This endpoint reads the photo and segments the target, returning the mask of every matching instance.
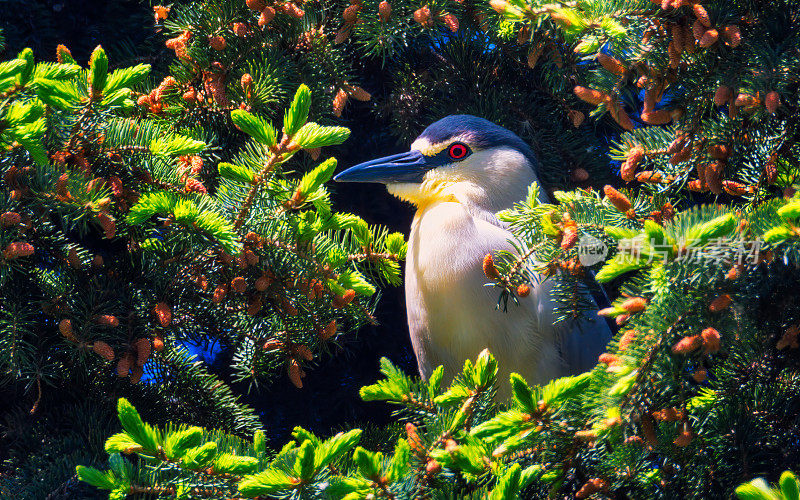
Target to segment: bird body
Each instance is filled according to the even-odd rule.
[[[405,290],[409,329],[421,376],[426,379],[438,365],[443,365],[447,376],[451,377],[458,373],[465,359],[475,359],[482,349],[488,348],[496,358],[503,376],[514,370],[533,382],[542,382],[563,374],[551,323],[545,324],[550,319],[540,306],[543,292],[545,301],[547,287],[535,287],[531,295],[521,299],[520,306],[511,306],[506,313],[495,307],[499,291],[482,285],[487,281],[481,265],[484,255],[501,250],[513,250],[508,241],[511,235],[506,229],[470,212],[463,204],[455,202],[434,203],[415,215],[410,234],[405,271]]]
[[[517,372],[532,383],[541,383],[568,373],[591,368],[610,337],[610,331],[603,321],[591,326],[584,320],[575,325],[556,324],[553,303],[549,296],[553,283],[538,275],[530,296],[519,298],[519,305],[510,304],[505,312],[497,308],[498,290],[483,285],[488,281],[482,270],[483,256],[501,251],[513,252],[513,234],[495,216],[496,212],[509,208],[525,197],[529,186],[536,181],[536,159],[528,146],[513,133],[488,121],[467,115],[452,115],[429,126],[411,146],[411,151],[358,165],[338,174],[336,181],[385,183],[390,193],[415,205],[417,209],[410,230],[405,271],[406,306],[410,333],[421,376],[426,379],[437,366],[444,365],[446,377],[457,375],[465,359],[474,359],[486,347],[497,357],[501,380],[508,380],[508,373]],[[577,328],[586,331],[579,338],[570,334]],[[501,395],[508,395],[509,387],[507,383],[500,388]],[[547,201],[543,192],[540,201]]]

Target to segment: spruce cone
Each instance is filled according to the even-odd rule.
[[[586,102],[594,105],[598,105],[606,99],[608,95],[600,91],[585,87],[579,86],[575,86],[573,90],[577,97]]]
[[[635,297],[626,300],[619,306],[627,312],[631,314],[640,312],[646,308],[647,304],[646,298],[639,297]]]
[[[621,171],[620,172],[621,178],[627,182],[633,181],[635,178],[635,173],[638,166],[644,156],[644,149],[640,146],[636,146],[631,148],[626,158],[621,167]]]
[[[0,224],[4,227],[13,227],[19,225],[21,222],[21,215],[15,212],[4,212],[0,217]]]
[[[267,7],[265,1],[263,0],[245,0],[245,2],[248,8],[255,11],[262,11]]]
[[[247,284],[246,280],[242,277],[234,277],[231,282],[231,289],[237,293],[241,293],[245,292],[247,288]]]
[[[626,213],[632,209],[632,204],[628,197],[618,191],[610,185],[606,185],[604,188],[604,192],[606,196],[615,208],[621,212]]]
[[[70,319],[62,319],[59,323],[59,332],[67,339],[73,342],[77,342],[77,338],[75,337],[74,332],[72,328],[71,321]]]
[[[458,31],[459,27],[459,23],[458,18],[454,15],[450,13],[443,13],[443,20],[445,25],[450,31],[454,33]]]
[[[722,106],[732,100],[733,96],[733,92],[731,88],[724,85],[720,85],[717,89],[714,98],[714,103],[718,106]]]
[[[100,356],[108,361],[113,361],[115,357],[113,349],[106,343],[102,341],[95,341],[92,346],[93,352]]]
[[[224,37],[218,35],[216,36],[211,36],[209,39],[209,43],[212,48],[217,51],[222,51],[226,49],[227,44]]]
[[[704,27],[709,28],[711,27],[711,22],[708,14],[706,10],[703,6],[697,3],[692,6],[695,15],[697,19]]]
[[[608,71],[612,73],[620,76],[624,74],[626,70],[624,65],[618,60],[604,53],[599,52],[596,57],[598,62]]]
[[[140,367],[144,365],[149,358],[151,354],[152,348],[151,340],[147,338],[138,338],[134,343],[134,348],[136,352],[136,364]]]
[[[391,4],[385,0],[382,0],[380,3],[378,8],[379,12],[379,18],[381,23],[385,23],[389,21],[391,16],[392,9]]]
[[[728,25],[723,28],[722,35],[726,42],[726,44],[733,48],[737,47],[741,44],[742,38],[741,32],[739,26],[735,25]]]
[[[678,342],[673,346],[671,350],[673,354],[687,355],[701,347],[703,343],[702,339],[698,334],[693,336],[685,337]]]
[[[771,91],[766,95],[765,100],[765,106],[767,110],[770,114],[774,114],[780,106],[780,97],[777,91]]]
[[[302,369],[296,359],[290,359],[287,369],[287,373],[291,382],[295,387],[299,389],[303,387],[302,379],[305,375],[305,373]]]
[[[430,21],[431,13],[430,8],[426,5],[414,11],[413,16],[414,20],[419,24],[426,27],[430,25]]]
[[[486,277],[493,280],[500,278],[500,274],[495,265],[491,254],[486,254],[486,256],[484,257],[482,265],[483,271]]]
[[[156,335],[153,339],[152,343],[154,351],[158,352],[162,351],[164,347],[164,342],[161,336]]]
[[[270,7],[265,7],[261,12],[258,22],[259,26],[263,27],[267,25],[275,18],[276,12],[274,8]]]
[[[660,109],[647,112],[642,112],[640,116],[643,121],[648,124],[653,125],[661,125],[666,124],[673,120],[669,110],[664,109]]]
[[[219,285],[215,288],[212,299],[212,302],[216,304],[220,303],[225,298],[227,291],[226,287],[223,285]]]
[[[709,305],[709,312],[720,312],[726,309],[731,305],[732,299],[729,294],[722,294],[713,300]]]
[[[162,327],[166,328],[171,325],[172,319],[172,312],[170,306],[166,303],[162,301],[157,303],[154,307],[153,311]]]
[[[701,332],[702,342],[703,346],[706,353],[715,353],[719,351],[721,342],[721,337],[719,333],[716,329],[710,327],[705,329]]]
[[[320,336],[323,341],[327,340],[333,337],[336,333],[337,327],[337,323],[335,319],[333,319],[320,331]]]
[[[24,242],[15,242],[10,244],[4,249],[3,254],[4,258],[8,260],[14,260],[18,258],[30,256],[34,254],[34,247],[30,243]]]
[[[102,326],[112,327],[115,328],[119,326],[119,321],[117,317],[113,315],[99,315],[94,318],[96,323]]]

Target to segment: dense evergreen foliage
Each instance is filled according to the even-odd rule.
[[[116,67],[99,45],[85,64],[59,45],[57,62],[37,62],[30,48],[0,64],[0,250],[0,364],[3,395],[29,404],[29,412],[9,411],[4,427],[9,446],[0,493],[30,498],[110,492],[111,498],[497,498],[696,498],[774,495],[762,481],[736,487],[761,475],[773,482],[798,463],[800,287],[800,197],[794,195],[800,152],[800,6],[791,1],[589,0],[549,3],[532,0],[458,0],[436,2],[209,0],[154,6],[155,27],[171,57]],[[603,283],[614,302],[602,314],[615,320],[621,330],[591,372],[536,387],[512,375],[513,401],[495,400],[496,364],[490,352],[465,362],[462,375],[450,384],[437,373],[424,383],[381,359],[382,381],[360,388],[363,400],[394,403],[398,426],[345,430],[327,439],[297,427],[289,444],[267,443],[260,421],[236,391],[265,389],[284,377],[302,389],[305,374],[364,324],[374,323],[378,288],[400,284],[404,237],[334,208],[326,184],[338,165],[332,155],[393,140],[406,144],[431,121],[456,112],[477,114],[508,127],[530,144],[541,160],[540,181],[518,205],[497,215],[518,235],[518,254],[488,256],[483,266],[503,308],[525,300],[534,268],[557,282],[554,296],[564,317],[586,314],[585,289]],[[213,344],[228,353],[227,381],[188,355],[185,343]],[[73,429],[58,424],[57,414],[76,414]],[[779,485],[787,499],[796,480],[783,475]],[[554,203],[537,202],[539,189],[548,189]],[[110,418],[116,404],[122,432]]]

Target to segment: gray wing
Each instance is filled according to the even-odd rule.
[[[593,369],[598,362],[598,357],[605,351],[615,332],[604,317],[598,316],[595,311],[584,311],[584,314],[579,318],[562,322],[563,326],[559,329],[560,337],[560,349],[562,357],[570,374],[577,374]],[[586,299],[597,305],[599,300],[604,307],[608,302],[601,289],[602,297],[593,297],[587,290]]]

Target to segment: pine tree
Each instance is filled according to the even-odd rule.
[[[9,389],[27,395],[35,412],[57,388],[93,394],[100,401],[122,392],[161,427],[147,426],[126,399],[117,406],[123,430],[106,441],[111,471],[79,467],[79,478],[120,498],[127,496],[365,498],[654,498],[768,498],[774,494],[758,476],[774,482],[798,460],[798,290],[800,197],[796,196],[800,71],[800,11],[796,2],[637,0],[558,2],[511,0],[411,3],[370,0],[289,2],[214,0],[153,8],[174,59],[151,84],[145,65],[108,71],[108,61],[99,47],[84,70],[61,47],[58,63],[34,63],[30,50],[0,65],[2,167],[3,334],[0,356]],[[601,283],[614,300],[601,313],[619,324],[619,332],[592,371],[536,387],[512,375],[513,400],[495,400],[496,362],[486,351],[448,386],[438,370],[426,383],[381,360],[382,380],[361,390],[362,399],[396,404],[402,433],[378,433],[373,447],[356,428],[326,439],[298,428],[282,450],[267,451],[255,418],[220,380],[189,359],[180,342],[212,340],[232,349],[235,378],[256,385],[280,373],[301,387],[303,374],[334,339],[373,319],[375,285],[398,283],[403,238],[351,215],[333,212],[325,184],[337,165],[329,155],[352,131],[376,143],[411,140],[429,122],[457,111],[485,116],[517,132],[540,156],[540,181],[525,200],[498,215],[518,236],[518,251],[485,264],[487,284],[496,286],[500,307],[513,308],[529,294],[533,269],[556,281],[555,298],[563,319],[587,314],[586,291]],[[796,480],[783,475],[779,487],[788,499]],[[552,193],[553,204],[537,201],[541,188]],[[149,384],[131,386],[146,371]],[[167,416],[156,410],[179,401]]]

